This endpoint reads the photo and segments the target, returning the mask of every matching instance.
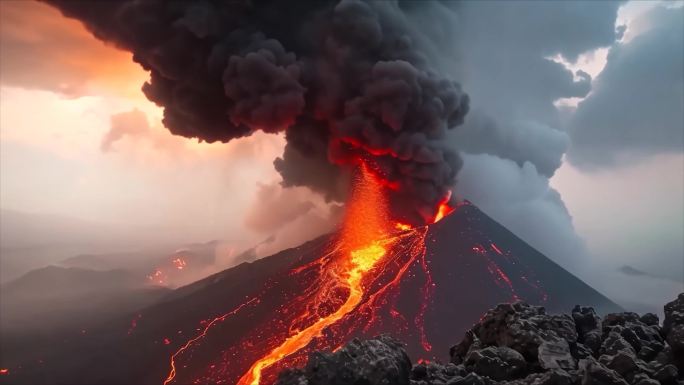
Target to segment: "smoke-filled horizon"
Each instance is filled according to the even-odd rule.
[[[406,63],[418,72],[417,79],[453,78],[461,84],[471,107],[462,124],[452,130],[446,113],[435,115],[444,125],[445,138],[425,140],[426,149],[460,155],[429,166],[430,175],[444,164],[451,168],[437,180],[449,187],[459,167],[455,196],[468,199],[536,248],[610,296],[623,295],[640,279],[641,303],[660,302],[668,284],[656,277],[679,279],[684,274],[681,209],[684,180],[658,176],[682,174],[681,112],[682,8],[677,3],[599,2],[595,3],[483,2],[371,2],[344,12],[334,21],[336,1],[320,2],[310,12],[273,3],[279,11],[259,17],[258,29],[218,40],[236,24],[215,25],[217,16],[187,2],[165,13],[169,19],[134,18],[152,11],[132,8],[123,24],[102,26],[100,33],[109,46],[101,43],[75,19],[66,19],[46,3],[3,3],[2,106],[2,208],[55,213],[117,224],[138,234],[142,223],[155,238],[192,240],[237,239],[257,247],[257,256],[266,256],[331,230],[340,216],[340,206],[329,199],[343,201],[348,181],[341,163],[354,147],[358,121],[371,121],[380,132],[421,112],[420,107],[407,101],[434,91],[421,82],[417,88],[391,88],[414,75],[400,65],[382,68],[373,78],[377,61]],[[349,64],[352,57],[361,63],[357,73],[375,80],[363,82],[334,66],[324,73],[331,82],[309,77],[331,60]],[[178,134],[215,140],[257,132],[225,143],[198,143],[168,132],[170,118]],[[152,72],[147,94],[167,109],[165,121],[139,90]],[[626,264],[657,278],[619,276],[617,269]],[[348,147],[329,160],[331,138],[337,134]],[[285,28],[293,20],[315,20],[331,21],[310,27]],[[73,7],[89,3],[104,7],[124,7],[114,2],[68,2]],[[122,32],[121,25],[143,25],[143,31]],[[213,59],[210,69],[186,58]],[[378,97],[397,96],[389,106],[378,104]],[[317,116],[314,101],[323,98],[323,117]],[[91,24],[119,17],[113,10]],[[202,104],[181,96],[200,92]],[[324,55],[311,53],[327,40]],[[380,165],[391,171],[404,161]],[[159,30],[143,23],[161,23]],[[397,132],[411,131],[412,123]],[[254,80],[269,79],[267,86]]]
[[[147,98],[164,108],[163,123],[173,134],[213,142],[228,142],[261,130],[268,133],[285,132],[286,143],[283,155],[273,162],[285,186],[305,186],[331,200],[344,201],[347,192],[350,168],[367,161],[389,187],[393,215],[399,220],[417,224],[431,223],[439,203],[449,199],[461,161],[454,149],[442,144],[448,130],[462,123],[469,107],[468,98],[458,83],[434,71],[420,48],[413,40],[399,3],[346,0],[341,1],[285,2],[89,2],[49,0],[66,15],[80,20],[98,38],[131,52],[134,60],[150,73],[150,80],[141,87]]]

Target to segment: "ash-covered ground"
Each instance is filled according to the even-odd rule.
[[[649,313],[642,315],[630,312],[612,313],[600,318],[591,307],[575,306],[569,314],[547,314],[544,308],[523,303],[501,304],[490,310],[468,331],[460,343],[450,349],[450,363],[420,361],[413,366],[401,342],[386,336],[368,340],[353,340],[335,353],[313,353],[304,369],[288,369],[280,374],[277,385],[489,385],[497,384],[581,385],[631,385],[684,384],[684,292],[677,299],[665,305],[662,325],[656,315]]]

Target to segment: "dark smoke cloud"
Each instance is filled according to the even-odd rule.
[[[461,164],[458,155],[440,144],[447,130],[461,124],[468,109],[468,97],[457,83],[435,73],[417,48],[408,25],[402,19],[401,4],[396,2],[328,1],[223,1],[179,2],[130,0],[121,2],[57,0],[46,0],[68,16],[81,20],[95,36],[133,53],[133,59],[150,73],[150,80],[142,88],[148,98],[164,108],[164,124],[174,134],[210,141],[227,141],[249,135],[256,130],[286,133],[287,144],[283,156],[274,162],[286,186],[307,186],[333,200],[343,200],[350,171],[363,159],[395,190],[390,196],[397,218],[418,223],[430,220],[438,202],[448,195]]]
[[[521,168],[526,161],[532,163],[540,174],[550,178],[561,165],[563,155],[569,146],[569,137],[567,133],[533,120],[512,120],[498,121],[480,110],[473,110],[470,115],[468,121],[464,127],[451,135],[454,145],[464,152],[472,154],[489,154],[505,159],[514,160]]]
[[[606,66],[595,81],[594,91],[580,103],[569,124],[569,131],[572,141],[568,159],[575,165],[584,169],[596,169],[625,166],[654,155],[666,153],[682,153],[684,149],[684,116],[682,109],[684,102],[684,52],[684,16],[681,8],[670,9],[659,6],[641,16],[639,22],[649,26],[647,30],[625,43],[619,43],[612,46],[608,55]]]

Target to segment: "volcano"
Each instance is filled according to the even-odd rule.
[[[325,285],[333,278],[324,276],[326,266],[333,258],[339,234],[330,234],[254,262],[242,264],[176,290],[160,303],[77,336],[62,335],[52,340],[48,348],[32,349],[34,357],[30,362],[4,353],[3,364],[12,369],[12,383],[165,384],[209,383],[237,384],[256,363],[284,344],[286,340],[338,311],[351,295],[338,287]],[[475,323],[492,304],[521,300],[546,307],[549,312],[569,311],[575,304],[590,304],[603,313],[620,311],[618,306],[524,242],[466,200],[438,223],[416,229],[396,230],[381,263],[373,266],[375,272],[365,284],[366,288],[351,311],[315,333],[303,346],[262,367],[260,382],[248,377],[247,383],[271,384],[281,369],[303,364],[311,351],[336,349],[352,338],[389,334],[407,342],[407,350],[412,357],[430,360],[444,360],[455,335],[460,335]],[[40,364],[34,359],[39,352]]]

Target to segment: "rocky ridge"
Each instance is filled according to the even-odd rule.
[[[547,314],[544,308],[523,303],[501,304],[490,310],[466,334],[462,341],[450,349],[450,363],[420,362],[413,366],[401,343],[387,336],[382,336],[368,340],[354,340],[334,353],[317,352],[311,355],[306,366],[300,369],[288,369],[281,373],[275,385],[525,385],[684,385],[684,292],[664,307],[665,318],[661,326],[657,316],[649,313],[640,316],[630,312],[608,314],[601,319],[591,307],[574,306],[570,314]]]

